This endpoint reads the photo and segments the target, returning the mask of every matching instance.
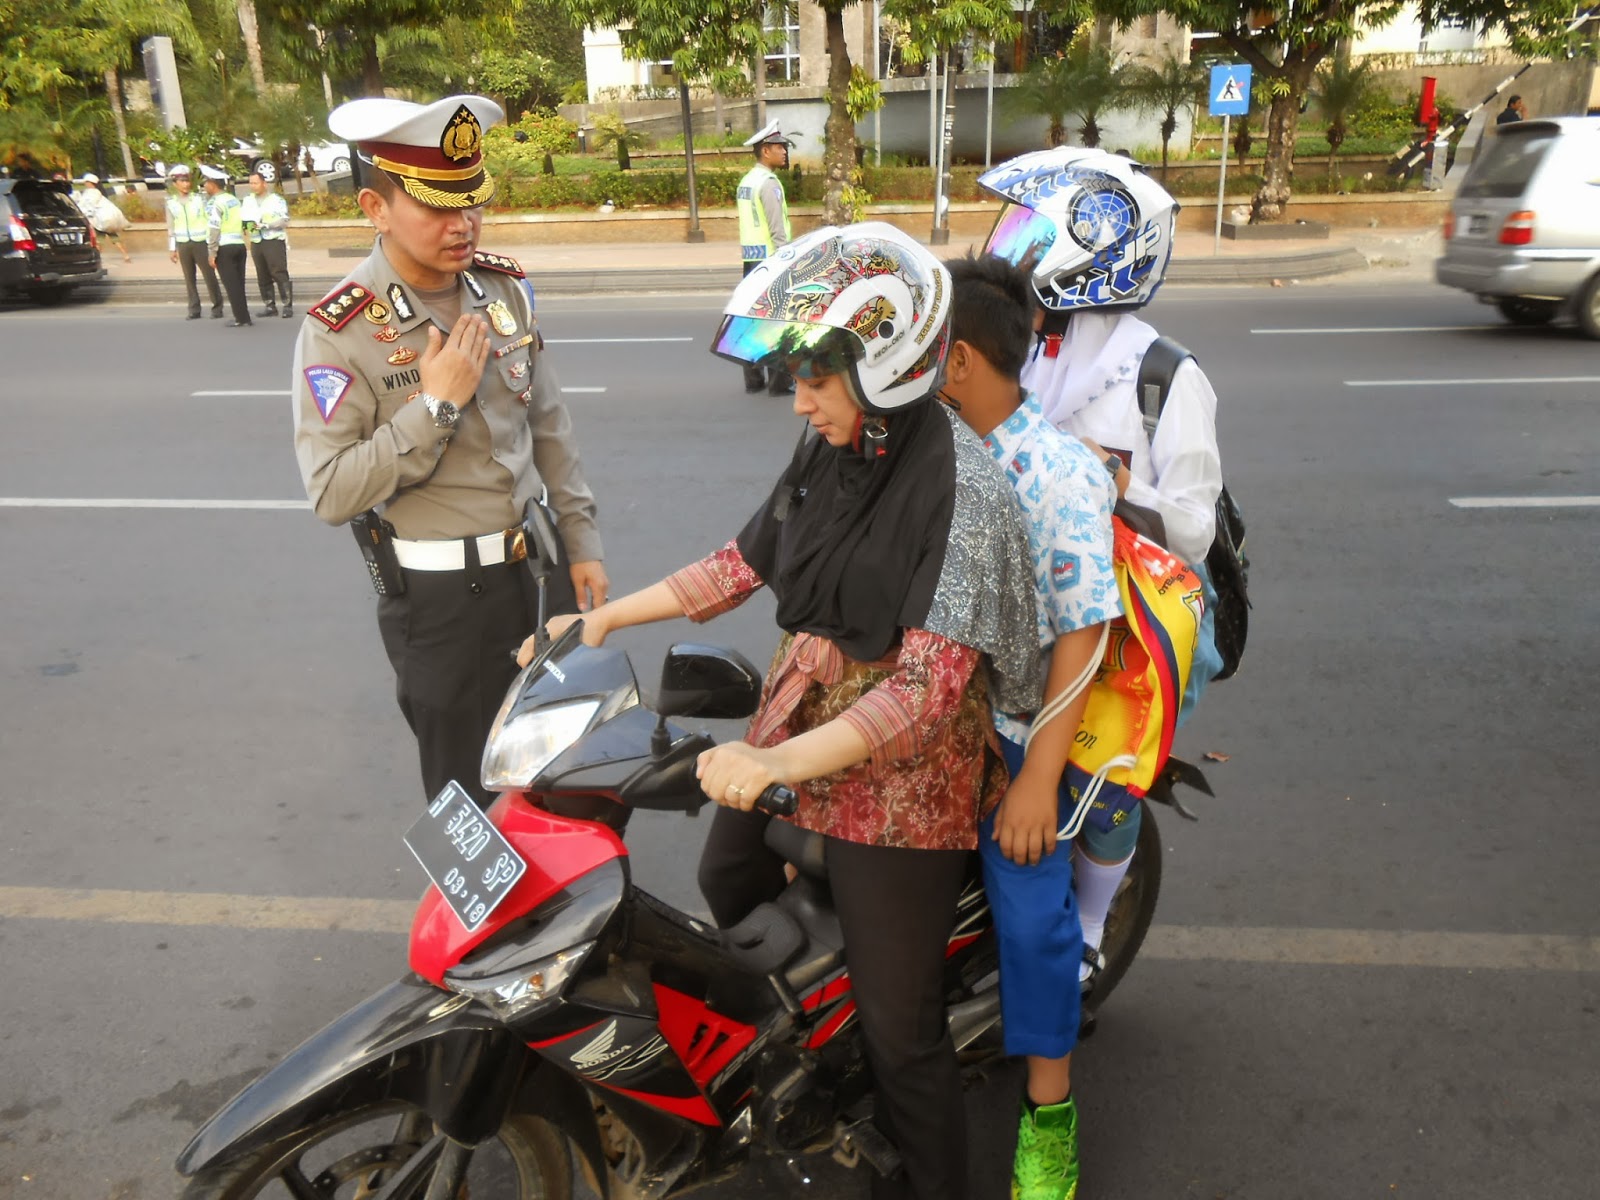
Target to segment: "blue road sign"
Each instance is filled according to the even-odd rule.
[[[1242,116],[1248,114],[1249,108],[1252,67],[1247,64],[1224,64],[1211,67],[1209,94],[1209,116]]]

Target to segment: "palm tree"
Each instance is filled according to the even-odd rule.
[[[1186,109],[1193,113],[1204,93],[1208,76],[1205,68],[1169,48],[1155,65],[1139,65],[1134,68],[1128,90],[1129,97],[1140,112],[1161,114],[1162,172],[1163,183],[1167,182],[1170,141],[1176,130],[1178,112]]]
[[[1353,65],[1346,56],[1336,56],[1325,61],[1317,73],[1309,92],[1310,105],[1327,121],[1325,137],[1329,146],[1327,177],[1333,178],[1335,171],[1335,156],[1347,135],[1347,121],[1374,87],[1369,65],[1366,61]]]
[[[1119,58],[1109,46],[1095,44],[1086,36],[1079,36],[1064,54],[1040,61],[1030,68],[1016,92],[1014,103],[1025,111],[1046,116],[1050,122],[1050,146],[1062,145],[1066,116],[1077,115],[1083,145],[1094,149],[1100,142],[1099,112],[1116,108],[1126,95],[1134,73],[1133,65]]]

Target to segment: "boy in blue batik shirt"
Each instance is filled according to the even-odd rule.
[[[979,840],[986,889],[996,922],[1006,1051],[1027,1059],[1027,1083],[1013,1168],[1013,1200],[1074,1200],[1078,1184],[1077,1119],[1070,1083],[1070,1057],[1078,1032],[1083,939],[1074,896],[1071,853],[1055,842],[1073,807],[1063,776],[1087,704],[1088,686],[1058,715],[1030,730],[1030,717],[996,712],[995,720],[1013,782],[1001,803],[985,822]],[[1044,419],[1037,399],[1022,390],[1019,377],[1032,341],[1033,294],[1027,274],[998,257],[970,257],[948,263],[953,283],[951,340],[944,397],[983,440],[1011,483],[1023,513],[1034,561],[1041,651],[1047,658],[1045,706],[1097,665],[1105,623],[1122,612],[1113,568],[1111,514],[1117,496],[1113,476],[1097,454]]]

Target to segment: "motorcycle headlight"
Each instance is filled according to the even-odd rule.
[[[463,980],[447,972],[443,980],[452,990],[485,1005],[500,1019],[507,1022],[525,1016],[545,1003],[557,1000],[568,981],[579,969],[597,942],[588,941],[537,961],[485,979]]]
[[[482,762],[481,775],[483,787],[490,790],[507,790],[527,787],[547,765],[576,741],[588,727],[601,705],[601,700],[594,699],[529,711],[508,719],[504,710],[491,731]]]

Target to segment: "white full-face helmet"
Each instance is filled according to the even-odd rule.
[[[1068,312],[1084,309],[1135,309],[1149,302],[1164,279],[1172,248],[1178,203],[1133,160],[1094,149],[1064,147],[1025,154],[980,175],[979,185],[1006,202],[984,249],[1018,265],[1030,264],[1033,283],[1040,302],[1048,310]]]
[[[866,413],[884,417],[930,397],[941,387],[948,341],[951,282],[945,267],[915,239],[886,223],[873,222],[818,229],[784,246],[745,277],[731,297],[712,347],[713,353],[739,363],[780,367],[801,378],[842,374],[854,400]]]

